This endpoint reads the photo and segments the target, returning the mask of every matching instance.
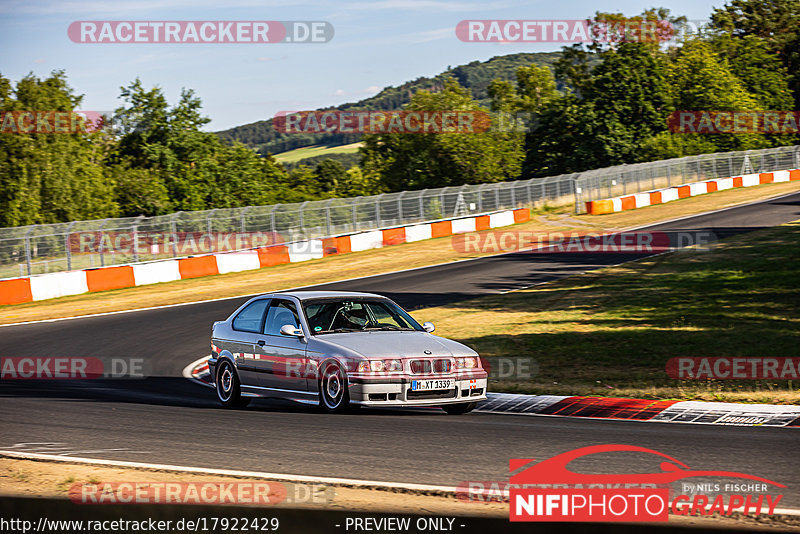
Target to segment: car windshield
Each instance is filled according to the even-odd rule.
[[[389,331],[425,331],[407,312],[389,300],[380,299],[335,298],[304,301],[303,308],[312,334],[316,335],[321,334],[343,332],[384,330]]]

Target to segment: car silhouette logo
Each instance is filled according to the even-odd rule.
[[[424,354],[429,355],[430,355],[433,353],[429,350],[423,350]]]
[[[539,462],[519,473],[510,477],[510,484],[575,484],[598,483],[602,484],[617,483],[647,483],[666,484],[690,477],[705,477],[716,476],[747,479],[767,483],[779,487],[787,486],[765,478],[738,472],[711,470],[693,470],[687,465],[663,453],[651,449],[627,445],[611,444],[585,447],[573,450]],[[585,474],[573,472],[567,468],[567,464],[580,457],[603,452],[640,452],[658,456],[666,460],[660,464],[661,472],[632,474]]]

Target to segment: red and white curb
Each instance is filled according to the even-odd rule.
[[[87,293],[105,291],[264,268],[279,265],[302,262],[326,257],[459,234],[509,226],[530,220],[530,212],[527,207],[441,220],[310,240],[278,244],[246,250],[208,254],[89,269],[51,273],[0,280],[0,305],[9,305]]]
[[[544,415],[618,420],[739,426],[800,427],[800,406],[690,401],[658,400],[574,396],[532,395],[501,393],[487,393],[488,399],[480,404],[475,411],[485,413],[520,415]],[[188,365],[182,372],[184,377],[206,387],[215,387],[208,368],[208,357],[203,357]]]
[[[684,198],[735,188],[756,186],[761,184],[785,182],[800,180],[800,170],[794,169],[762,173],[755,173],[734,177],[713,179],[666,188],[586,202],[586,211],[590,214],[607,214],[665,203]]]
[[[489,399],[475,410],[480,412],[525,415],[547,415],[622,420],[742,426],[800,427],[800,406],[790,405],[743,404],[733,403],[615,398],[574,396],[528,395],[497,393],[488,393]]]

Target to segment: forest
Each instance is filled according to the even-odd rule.
[[[340,106],[336,109],[472,110],[523,118],[517,128],[492,128],[487,133],[302,135],[280,134],[266,120],[217,133],[204,130],[210,120],[202,114],[202,100],[190,89],[184,89],[178,101],[170,104],[159,87],[146,87],[136,78],[120,89],[121,105],[102,127],[68,134],[2,132],[0,136],[0,227],[124,216],[157,215],[178,211],[283,203],[414,189],[547,176],[615,165],[707,153],[800,144],[798,133],[687,134],[670,131],[667,121],[673,112],[689,110],[742,111],[800,110],[800,0],[734,0],[713,12],[706,29],[675,41],[668,31],[653,42],[622,34],[613,39],[563,47],[560,52],[510,55],[448,69],[441,75],[387,88],[371,99]],[[47,77],[25,76],[16,83],[0,74],[0,110],[5,118],[25,110],[73,111],[81,109],[82,97],[69,85],[66,72],[56,70]],[[345,144],[363,142],[356,159],[319,158],[284,167],[272,155],[299,146]],[[591,21],[668,21],[678,25],[684,20],[665,9],[650,9],[634,17],[598,12]]]

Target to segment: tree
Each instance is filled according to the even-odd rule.
[[[317,165],[315,171],[317,182],[321,191],[326,192],[338,192],[340,188],[340,184],[343,185],[346,180],[346,171],[340,162],[332,159],[325,159]]]
[[[105,150],[101,133],[77,130],[64,133],[5,133],[0,136],[0,226],[12,226],[114,216],[118,208],[113,201],[113,183],[103,172],[97,161],[103,159]],[[45,80],[29,74],[12,87],[11,81],[0,76],[0,111],[56,112],[73,112],[80,104],[82,97],[74,94],[63,71],[54,71]]]
[[[669,93],[666,80],[666,62],[655,46],[635,42],[619,42],[616,46],[603,49],[596,48],[594,53],[599,60],[590,77],[580,82],[580,92],[546,100],[539,113],[538,120],[526,138],[526,158],[523,167],[523,176],[540,176],[564,173],[639,161],[643,141],[666,129],[669,101]]]
[[[764,40],[771,50],[776,51],[789,74],[789,86],[794,95],[796,109],[800,109],[800,29],[800,0],[732,0],[730,3],[714,10],[711,16],[711,25],[715,30],[735,38],[754,36]]]
[[[200,130],[210,120],[201,114],[202,103],[192,90],[183,90],[177,105],[170,107],[160,88],[145,89],[137,78],[127,87],[121,88],[121,97],[126,104],[116,111],[116,119],[122,134],[117,152],[111,161],[115,163],[124,162],[127,167],[149,170],[148,180],[160,180],[173,209],[194,210],[268,204],[283,197],[279,185],[286,180],[285,172],[272,157],[261,158],[252,150],[239,143],[224,145],[216,135]],[[126,210],[142,207],[151,211],[163,209],[162,188],[148,181],[147,201],[143,205],[128,192],[119,200],[126,202]],[[144,175],[136,174],[133,179],[142,180]]]
[[[380,176],[381,183],[389,191],[502,181],[517,178],[522,158],[521,144],[511,133],[499,131],[489,131],[484,133],[399,133],[366,135],[364,145],[361,150],[363,166],[366,174]],[[413,96],[406,109],[410,111],[464,111],[484,112],[488,111],[473,100],[469,92],[452,79],[447,79],[441,92],[419,91]]]
[[[731,72],[729,63],[726,59],[715,54],[709,43],[694,37],[682,45],[668,69],[667,77],[669,84],[673,109],[681,111],[749,111],[762,109],[756,98],[746,90],[743,83]],[[756,134],[681,134],[685,135],[707,135],[718,151],[731,151],[765,147],[768,143],[762,135]]]

